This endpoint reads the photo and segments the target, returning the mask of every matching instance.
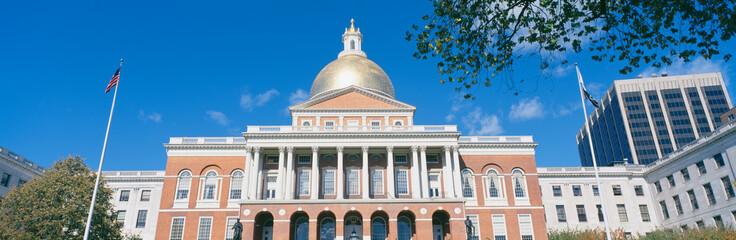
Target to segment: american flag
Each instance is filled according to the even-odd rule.
[[[105,93],[108,93],[113,87],[117,85],[119,80],[120,74],[121,67],[120,69],[119,67],[112,77],[106,89]]]

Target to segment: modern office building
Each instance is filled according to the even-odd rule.
[[[731,121],[736,120],[736,107],[735,107],[733,108],[732,108],[728,111],[722,114],[720,118],[721,122],[721,124],[725,124]]]
[[[45,171],[43,167],[15,153],[4,147],[0,147],[0,174],[2,174],[0,181],[0,198],[4,196],[14,188],[27,182],[36,177],[40,177]]]
[[[106,186],[113,191],[112,202],[114,210],[117,212],[117,223],[122,225],[123,234],[139,236],[144,240],[154,240],[157,226],[157,222],[164,179],[164,171],[103,171],[103,176],[106,182]]]
[[[587,123],[590,128],[595,155],[599,166],[609,166],[615,163],[626,162],[633,164],[649,164],[680,148],[721,125],[720,116],[730,109],[732,105],[720,73],[699,74],[618,80],[608,89],[600,102],[600,107],[592,112]],[[594,166],[584,125],[576,135],[577,144],[582,166]]]
[[[344,50],[318,74],[312,85],[309,100],[289,107],[293,124],[286,126],[250,126],[240,137],[173,137],[165,146],[168,155],[155,239],[233,239],[232,226],[239,220],[243,225],[243,239],[284,240],[331,239],[421,239],[466,239],[466,219],[474,226],[471,239],[548,239],[535,164],[535,143],[531,136],[462,136],[455,125],[413,125],[415,107],[398,100],[389,76],[361,50],[362,33],[351,25],[342,36]]]

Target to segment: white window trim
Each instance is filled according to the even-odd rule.
[[[468,199],[472,201],[476,201],[477,197],[475,179],[475,175],[472,171],[472,170],[466,168],[461,170],[461,191],[463,198]],[[472,193],[473,197],[464,197],[464,189],[465,191],[463,180],[464,176],[468,171],[470,174],[470,186]]]
[[[198,202],[218,202],[220,199],[220,190],[222,178],[223,177],[216,172],[217,171],[211,170],[204,174],[206,175],[200,176],[199,193]],[[215,172],[216,176],[215,177],[216,182],[214,192],[214,199],[203,199],[205,192],[204,190],[205,186],[205,182],[207,179],[207,174],[210,172]]]
[[[308,154],[297,154],[296,159],[297,157],[296,161],[297,159],[297,164],[311,164],[312,160],[312,155]],[[301,162],[299,158],[303,156],[309,156],[309,161],[307,162]]]
[[[346,182],[345,186],[347,191],[346,190],[347,195],[352,196],[357,196],[361,195],[362,190],[361,187],[361,169],[357,167],[349,167],[347,168],[346,169],[345,178]],[[358,189],[357,193],[353,194],[350,193],[351,188],[350,187],[349,172],[352,171],[356,171],[358,176],[357,179],[358,185],[357,189]]]
[[[238,219],[238,217],[232,217],[228,216],[227,218],[226,216],[225,233],[225,239],[227,240],[228,238],[228,234],[232,234],[234,232],[230,229],[233,227],[229,227],[227,223],[230,219],[235,219],[235,223],[237,223]]]
[[[410,172],[408,168],[404,167],[398,167],[394,169],[395,173],[395,190],[397,195],[403,196],[407,196],[411,194],[411,181]],[[406,189],[407,189],[406,193],[399,193],[398,191],[399,187],[399,182],[398,178],[399,174],[397,172],[399,171],[405,171],[407,176],[406,183]]]
[[[517,218],[519,222],[519,232],[520,236],[519,240],[524,235],[521,231],[521,217],[522,215],[527,216],[529,216],[529,221],[531,229],[531,231],[530,233],[532,237],[533,240],[534,238],[534,225],[533,220],[531,216],[531,214],[518,214]]]
[[[394,158],[394,163],[399,163],[401,164],[408,163],[408,158],[409,160],[408,154],[394,154],[393,160]],[[397,160],[396,156],[405,156],[404,161],[397,161],[396,158]]]
[[[492,214],[491,217],[491,222],[493,230],[492,232],[493,234],[493,238],[494,240],[496,236],[503,236],[507,238],[508,238],[508,234],[507,227],[505,219],[505,214]],[[494,217],[497,218],[500,217],[504,221],[500,221],[498,222],[494,221]],[[497,228],[497,223],[498,225],[503,224],[503,228]]]
[[[526,176],[528,175],[522,170],[517,168],[517,169],[512,170],[510,177],[511,177],[512,185],[512,191],[516,205],[530,205],[529,191],[528,188],[528,182]],[[513,174],[515,170],[519,170],[522,174],[523,186],[523,190],[525,194],[524,197],[516,197],[514,181],[514,174]]]
[[[278,184],[278,170],[270,170],[268,171],[263,173],[263,186],[262,193],[263,199],[267,199],[265,197],[265,190],[268,190],[268,184],[267,179],[272,177],[275,178],[276,178],[276,184]],[[279,186],[277,185],[276,185],[273,190],[278,190]],[[268,198],[271,199],[275,199],[275,196],[271,197],[273,198]]]
[[[437,176],[438,180],[437,182],[438,186],[438,195],[430,198],[441,198],[443,194],[443,187],[442,180],[443,182],[442,173],[441,175],[442,171],[441,169],[432,169],[427,173],[428,178],[431,176]],[[430,191],[432,190],[431,182],[427,179],[428,186]]]
[[[300,126],[305,127],[311,127],[313,126],[312,121],[313,120],[302,120]],[[310,125],[306,126],[304,125],[304,123],[308,123]]]
[[[497,201],[502,200],[505,202],[506,197],[505,193],[505,179],[504,175],[499,174],[498,171],[492,170],[488,170],[484,176],[483,177],[483,184],[484,196],[486,200],[486,204],[487,206],[489,201]],[[498,179],[498,183],[496,187],[498,190],[499,197],[490,197],[490,195],[488,191],[490,186],[490,178],[489,176],[491,171],[497,172],[496,173],[496,175]]]
[[[392,126],[396,127],[403,127],[404,125],[404,121],[402,120],[393,120],[392,122]],[[397,122],[401,124],[402,125],[398,125],[398,126],[396,124]]]
[[[440,155],[439,153],[427,153],[425,154],[426,158],[426,162],[429,163],[439,163],[441,162]],[[430,161],[429,158],[430,155],[434,155],[437,156],[437,161]]]
[[[185,236],[186,218],[187,217],[172,217],[171,224],[170,223],[170,228],[169,239],[171,239],[171,236],[173,232],[174,219],[183,219],[182,230],[182,236],[181,240],[186,239]]]
[[[336,195],[337,189],[336,190],[337,181],[336,168],[333,168],[329,167],[331,168],[326,168],[322,169],[322,175],[321,173],[322,180],[322,184],[321,182],[322,188],[322,194],[327,196],[331,196]],[[332,172],[333,174],[333,178],[332,187],[333,191],[330,193],[325,192],[326,184],[325,177],[327,172]]]
[[[182,170],[177,176],[177,184],[175,190],[174,202],[188,202],[190,196],[192,191],[191,190],[191,185],[193,178],[191,171],[187,170]],[[189,174],[189,188],[187,192],[187,196],[185,198],[179,199],[176,198],[176,195],[177,197],[181,182],[180,179],[182,173],[185,173],[183,172],[188,172]]]
[[[373,195],[385,195],[386,181],[386,175],[385,170],[384,168],[376,167],[372,167],[368,169],[370,170],[369,171],[370,177],[369,175],[370,189],[370,194]],[[373,185],[374,181],[373,177],[374,175],[374,171],[380,171],[381,173],[381,187],[380,192],[377,193]]]
[[[201,216],[200,218],[199,216],[199,221],[197,230],[197,234],[196,238],[197,240],[201,237],[199,235],[201,227],[202,221],[202,219],[206,219],[209,218],[210,220],[210,227],[208,240],[209,239],[211,240],[212,236],[213,221],[213,217],[207,216]]]
[[[324,129],[327,130],[335,130],[337,125],[336,121],[334,120],[325,120],[324,123]],[[332,123],[332,126],[329,126],[328,123]]]
[[[264,161],[265,163],[270,165],[274,165],[278,164],[279,159],[279,155],[273,154],[264,154]],[[273,162],[271,162],[267,159],[270,157],[275,157],[275,161]]]
[[[369,122],[369,126],[371,130],[380,130],[381,128],[381,120],[370,120]],[[372,125],[375,123],[377,123],[376,125]]]
[[[311,168],[303,167],[301,167],[296,169],[297,171],[297,175],[295,176],[296,180],[296,192],[297,196],[311,196],[311,183],[313,175],[311,172]],[[300,177],[299,172],[302,172],[300,171],[305,171],[309,173],[309,178],[307,182],[306,187],[307,193],[303,194],[300,192],[301,188],[299,188],[300,184]]]
[[[245,175],[243,171],[238,169],[232,172],[230,176],[230,185],[228,191],[228,197],[227,195],[228,200],[233,201],[235,201],[243,199],[243,195],[244,191],[243,192],[243,187],[245,184],[244,179],[245,181]],[[241,186],[240,190],[241,190],[240,194],[240,198],[236,199],[231,198],[231,193],[233,189],[233,182],[234,184],[233,178],[233,174],[236,172],[240,172],[242,177],[241,182]]]
[[[472,223],[474,228],[473,231],[473,237],[477,236],[478,238],[482,240],[483,239],[481,235],[480,226],[480,221],[479,214],[468,214],[465,216],[471,217],[472,219],[473,215],[476,221],[474,223],[471,219],[471,223]]]

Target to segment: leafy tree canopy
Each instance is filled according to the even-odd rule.
[[[70,157],[57,162],[40,177],[14,189],[4,197],[0,203],[0,239],[17,239],[21,240],[40,239],[82,239],[83,236],[96,176],[78,156]],[[105,181],[101,181],[99,188],[90,231],[90,239],[122,239],[119,225],[114,223],[115,217],[110,199],[113,191],[103,186]]]
[[[520,57],[525,56],[538,56],[540,71],[556,66],[571,64],[559,55],[568,52],[580,53],[588,51],[594,61],[622,62],[624,66],[618,71],[622,74],[631,73],[633,69],[645,65],[657,68],[669,65],[678,59],[687,62],[698,57],[709,59],[720,54],[718,42],[730,40],[736,30],[735,0],[499,0],[433,0],[434,12],[421,18],[427,23],[424,27],[413,25],[413,30],[407,31],[407,40],[416,43],[415,57],[420,59],[437,58],[437,69],[441,76],[441,83],[453,83],[457,92],[465,93],[464,98],[475,98],[467,91],[475,86],[490,86],[497,83],[496,77],[501,77],[511,91],[518,92],[510,81],[515,63],[529,64]],[[721,56],[726,62],[731,58],[731,54]]]

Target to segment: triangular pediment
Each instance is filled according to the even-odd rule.
[[[394,99],[364,88],[352,85],[301,103],[295,105],[289,108],[292,110],[297,109],[411,109],[415,109],[415,107],[405,103],[398,101]]]

